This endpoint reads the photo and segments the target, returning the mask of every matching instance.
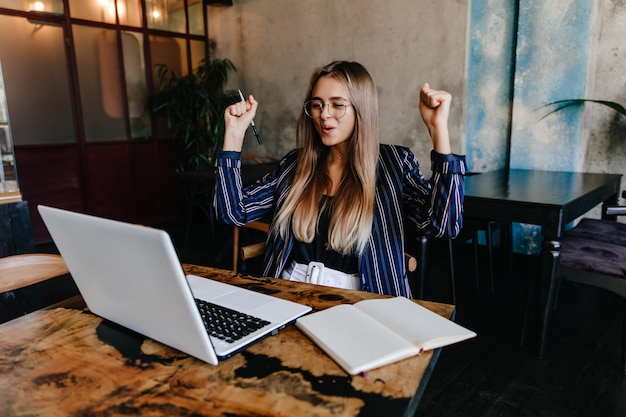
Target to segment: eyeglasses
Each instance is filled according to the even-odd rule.
[[[347,108],[352,104],[346,104],[340,101],[333,101],[326,103],[320,100],[314,99],[306,102],[304,106],[305,113],[309,118],[314,119],[320,118],[325,108],[327,108],[329,115],[334,118],[339,119],[346,115]]]

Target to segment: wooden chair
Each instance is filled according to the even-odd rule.
[[[267,234],[269,230],[269,224],[261,221],[254,221],[252,222],[240,227],[234,226],[233,235],[233,271],[238,272],[239,265],[239,261],[245,261],[260,256],[264,253],[265,246],[265,242],[260,242],[253,244],[240,247],[240,228],[247,229],[256,230]],[[247,153],[241,155],[242,162],[243,164],[252,162],[253,163],[260,164],[268,162],[279,162],[281,159],[265,154],[253,154]]]
[[[234,242],[233,247],[233,271],[238,273],[239,260],[243,261],[255,258],[264,254],[266,244],[265,241],[242,246],[240,248],[239,237],[240,228],[245,228],[260,231],[266,234],[269,232],[269,224],[261,221],[254,221],[252,222],[240,227],[234,226],[233,237]],[[406,252],[404,255],[406,267],[408,273],[413,273],[417,270],[418,262],[416,258]]]
[[[576,227],[565,233],[561,241],[560,280],[567,281],[598,287],[616,294],[622,298],[623,311],[621,371],[626,375],[626,224],[609,220],[583,219]],[[626,207],[613,206],[608,208],[606,214],[611,215],[626,215]]]
[[[239,261],[245,261],[263,255],[265,248],[265,241],[248,245],[240,246],[240,229],[247,229],[256,230],[267,234],[269,231],[269,223],[258,221],[254,221],[240,227],[234,225],[233,232],[233,271],[238,273],[239,267]]]
[[[22,254],[0,258],[0,293],[16,290],[69,273],[67,266],[60,255],[52,254]]]
[[[26,254],[14,255],[0,258],[0,293],[2,296],[4,315],[7,315],[7,301],[11,298],[15,298],[13,291],[25,289],[31,285],[43,282],[70,273],[61,255],[51,254],[36,254]],[[26,311],[26,303],[23,310]]]

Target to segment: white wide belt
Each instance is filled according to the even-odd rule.
[[[289,267],[282,271],[281,278],[293,281],[302,282],[354,290],[361,290],[361,274],[349,274],[327,267],[322,263],[313,261],[308,264],[300,264],[293,261]]]

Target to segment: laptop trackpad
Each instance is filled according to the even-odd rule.
[[[223,305],[236,310],[245,311],[253,310],[254,309],[273,300],[270,298],[261,294],[257,294],[253,292],[245,291],[235,291],[216,298],[215,301]]]

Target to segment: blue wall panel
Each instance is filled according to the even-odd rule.
[[[573,170],[577,168],[581,150],[581,112],[562,112],[541,120],[546,111],[543,105],[554,100],[584,96],[586,80],[592,9],[592,0],[561,0],[557,1],[529,0],[520,0],[518,33],[511,143],[511,168],[520,168],[554,170]]]
[[[472,1],[470,14],[470,38],[468,70],[467,113],[467,130],[466,153],[469,170],[481,172],[504,168],[508,160],[510,116],[512,101],[512,82],[515,45],[516,15],[516,2],[504,2],[496,0],[485,0],[483,1]]]

